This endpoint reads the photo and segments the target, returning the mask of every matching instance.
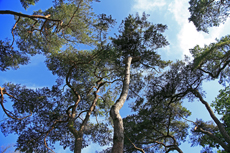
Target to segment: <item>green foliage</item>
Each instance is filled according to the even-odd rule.
[[[219,23],[224,23],[229,15],[229,11],[230,5],[228,0],[190,0],[189,3],[190,5],[189,10],[191,15],[189,19],[189,21],[192,21],[196,27],[198,31],[203,31],[207,33],[208,33],[208,27],[218,26],[221,24]]]
[[[229,72],[230,72],[229,69],[228,64],[230,61],[229,56],[230,58],[229,46],[230,48],[230,36],[228,35],[226,36],[221,38],[220,40],[216,39],[217,42],[216,43],[212,43],[209,45],[204,46],[204,48],[199,47],[201,46],[196,46],[192,49],[190,49],[190,51],[194,58],[194,69],[200,69],[204,72],[208,74],[212,79],[218,78],[220,75],[220,83],[224,82],[224,81],[228,80]]]
[[[67,48],[72,45],[74,46],[80,43],[85,44],[90,44],[94,43],[94,38],[92,35],[93,27],[95,20],[95,16],[91,10],[90,1],[83,1],[79,6],[73,2],[74,3],[62,3],[53,7],[52,7],[45,11],[38,11],[34,12],[34,15],[40,15],[44,16],[50,14],[50,19],[59,20],[59,21],[46,20],[42,19],[38,19],[35,21],[29,18],[24,18],[19,21],[17,26],[15,30],[15,35],[19,36],[16,42],[20,50],[31,54],[42,53],[46,53],[44,54],[55,52],[60,52],[62,48]]]
[[[147,16],[144,12],[141,18],[138,14],[136,16],[130,15],[124,20],[120,26],[119,33],[122,34],[115,37],[117,38],[112,38],[112,41],[114,46],[117,50],[117,56],[123,59],[124,59],[129,56],[136,57],[141,57],[140,61],[137,62],[132,64],[133,67],[151,68],[155,66],[160,66],[158,67],[163,68],[169,64],[169,62],[160,60],[160,55],[156,53],[156,49],[163,47],[169,44],[166,39],[162,34],[168,26],[160,24],[155,24],[155,25],[147,21],[148,14]]]
[[[149,101],[139,107],[137,114],[126,117],[124,120],[125,136],[131,140],[136,146],[143,149],[147,152],[158,152],[163,151],[167,152],[169,150],[178,150],[176,149],[180,144],[180,142],[184,142],[188,133],[188,124],[184,121],[182,121],[182,117],[186,117],[190,115],[190,112],[186,108],[182,107],[180,102],[178,103],[170,104],[170,101],[158,101],[156,98],[155,101]],[[135,149],[128,139],[125,139],[125,152],[134,152]]]
[[[35,5],[35,3],[36,3],[40,0],[20,0],[21,3],[24,9],[26,9],[30,6],[28,5]]]
[[[1,70],[4,71],[10,67],[14,68],[18,68],[20,64],[27,64],[29,59],[29,55],[43,54],[48,55],[54,52],[54,53],[61,52],[63,49],[82,44],[92,45],[98,43],[97,33],[93,33],[102,27],[98,26],[94,26],[99,23],[95,15],[92,11],[91,4],[93,0],[75,1],[65,1],[65,4],[62,0],[54,1],[54,6],[44,11],[40,10],[34,11],[33,15],[50,16],[46,19],[42,18],[30,17],[23,17],[15,16],[15,20],[17,20],[17,26],[12,30],[14,38],[11,46],[8,40],[0,42],[0,51],[2,56],[0,60]],[[33,4],[39,0],[21,0],[21,2],[26,9],[29,5]],[[20,51],[17,51],[13,48],[19,48]],[[103,32],[107,31],[103,28]],[[110,25],[106,22],[107,26]]]
[[[230,107],[230,88],[228,85],[225,89],[221,89],[219,92],[219,95],[214,99],[216,100],[212,103],[212,107],[215,107],[215,109],[219,115],[227,115],[230,110],[229,105]]]
[[[18,51],[11,47],[10,46],[9,42],[5,42],[1,40],[0,41],[0,69],[1,71],[5,71],[11,68],[15,69],[19,68],[19,64],[23,65],[28,64],[29,58],[25,53]]]
[[[10,83],[4,85],[8,92],[16,98],[10,97],[11,101],[14,101],[13,108],[13,112],[16,116],[14,117],[21,117],[26,114],[33,113],[33,115],[20,121],[18,120],[8,119],[1,123],[1,130],[5,135],[16,132],[19,136],[17,142],[17,149],[24,152],[30,152],[34,151],[41,152],[46,152],[48,151],[44,144],[44,139],[46,135],[47,131],[49,131],[56,120],[63,121],[55,125],[53,130],[49,133],[46,139],[50,148],[54,149],[53,143],[58,142],[65,148],[69,146],[72,150],[74,147],[74,143],[75,139],[67,127],[67,122],[65,122],[68,117],[66,111],[72,104],[76,99],[68,88],[65,92],[59,89],[60,87],[56,85],[51,88],[53,89],[45,88],[33,90],[20,85],[17,85]],[[83,148],[89,145],[91,141],[97,143],[97,142],[101,145],[107,145],[111,140],[111,132],[105,122],[103,123],[98,123],[96,124],[88,123],[86,131],[86,136],[83,137]],[[79,113],[83,110],[87,109],[92,100],[92,96],[88,95],[88,101],[84,96],[82,99],[82,103],[80,103],[77,111]],[[73,125],[74,128],[78,130],[81,123],[81,119],[76,119]]]
[[[230,88],[228,85],[225,89],[221,89],[219,92],[219,95],[214,99],[216,100],[212,102],[212,106],[214,107],[216,112],[223,117],[220,119],[223,120],[225,128],[230,135],[230,114],[229,116],[230,110]]]
[[[112,39],[111,43],[108,41],[107,32],[115,24],[115,20],[110,16],[103,14],[96,16],[92,11],[91,4],[92,0],[77,1],[71,0],[67,1],[55,1],[54,6],[44,11],[41,10],[35,11],[33,15],[48,16],[47,19],[37,18],[26,18],[22,17],[18,22],[14,32],[17,47],[21,50],[19,53],[15,52],[15,56],[20,54],[22,58],[15,63],[6,63],[4,67],[15,66],[26,63],[27,55],[45,54],[46,58],[46,63],[49,70],[58,77],[57,84],[50,89],[46,87],[44,88],[33,90],[20,85],[11,83],[5,84],[6,91],[11,95],[9,98],[14,103],[12,113],[17,117],[24,117],[32,112],[32,115],[20,121],[10,118],[1,124],[1,129],[4,134],[7,134],[16,132],[19,136],[17,142],[17,149],[24,152],[49,152],[48,148],[44,145],[44,140],[51,149],[54,148],[53,144],[58,141],[64,149],[67,147],[74,151],[74,142],[77,136],[83,134],[82,148],[87,146],[92,142],[100,143],[98,145],[106,145],[110,143],[111,139],[111,132],[109,125],[109,112],[111,108],[121,91],[124,78],[124,60],[129,56],[133,56],[131,76],[130,92],[129,97],[134,98],[141,92],[145,85],[144,78],[157,69],[163,69],[171,62],[162,60],[156,50],[169,44],[162,34],[167,27],[161,24],[153,24],[147,21],[147,15],[143,14],[142,17],[129,15],[122,23],[120,29],[120,35]],[[185,129],[188,128],[186,124],[180,121],[172,121],[170,134],[174,134],[180,139],[186,135]],[[88,119],[90,115],[95,117],[102,116],[108,120],[96,123]],[[183,131],[183,136],[177,134],[175,127]],[[35,1],[24,1],[26,8]],[[190,114],[183,108],[181,108],[181,114]],[[2,42],[2,46],[9,46],[3,42]],[[2,53],[9,51],[3,49]],[[161,114],[164,109],[159,109]],[[100,97],[95,100],[96,95]],[[148,123],[151,121],[147,120],[144,122]],[[4,56],[0,56],[5,61]],[[93,105],[94,100],[97,102]],[[79,46],[83,48],[79,50]]]
[[[220,144],[219,144],[213,139],[208,136],[208,135],[201,132],[197,131],[193,129],[191,130],[192,134],[190,137],[190,142],[192,143],[192,147],[193,146],[201,145],[203,148],[202,152],[204,153],[207,152],[212,151],[215,147],[215,149],[219,149],[220,148]],[[214,135],[214,136],[218,138],[222,141],[226,143],[219,131],[218,127],[212,122],[214,121],[208,121],[204,122],[203,120],[196,120],[196,124],[201,128],[206,131],[208,131]]]

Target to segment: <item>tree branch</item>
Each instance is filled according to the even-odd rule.
[[[128,139],[135,149],[141,151],[143,153],[145,153],[145,151],[141,148],[136,147],[136,146],[129,138],[126,134],[124,134],[126,137]]]
[[[1,103],[0,101],[3,110],[7,116],[13,119],[20,120],[24,119],[28,117],[32,116],[32,112],[30,109],[30,112],[31,114],[22,118],[15,117],[13,116],[17,116],[15,115],[5,108],[3,104],[4,96],[4,94],[6,94],[11,97],[15,98],[17,101],[19,99],[16,99],[15,97],[6,92],[5,88],[3,87],[2,89],[0,86],[1,99]],[[10,115],[11,114],[13,115]]]
[[[230,144],[230,138],[228,134],[222,124],[219,120],[215,115],[208,103],[208,102],[205,101],[201,95],[198,90],[191,90],[192,93],[198,98],[199,98],[199,99],[205,106],[209,113],[211,117],[217,125],[219,130],[220,130],[221,135],[223,136],[226,141]]]

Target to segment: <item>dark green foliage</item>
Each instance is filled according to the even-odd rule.
[[[7,84],[5,86],[7,91],[16,98],[9,97],[14,102],[13,109],[13,113],[16,114],[16,117],[21,117],[20,113],[21,114],[28,114],[32,110],[33,115],[20,121],[9,119],[1,123],[1,130],[5,135],[16,132],[19,136],[17,142],[17,149],[24,152],[30,152],[34,151],[41,152],[46,152],[49,150],[45,147],[44,140],[45,136],[49,147],[54,148],[53,145],[56,142],[60,142],[64,149],[69,146],[71,150],[74,148],[74,138],[67,127],[67,123],[68,117],[66,111],[75,99],[72,95],[70,90],[66,90],[65,92],[61,91],[58,86],[53,86],[52,89],[45,88],[33,90],[32,89],[28,89],[19,85]],[[90,141],[97,142],[101,145],[106,145],[110,142],[111,138],[111,132],[108,128],[106,124],[102,123],[95,124],[89,123],[85,132],[87,134],[83,138],[83,147],[89,146]],[[76,119],[74,127],[78,130],[81,123],[81,119]],[[86,104],[79,104],[78,113],[81,113],[80,109],[84,110],[87,106],[87,102]],[[49,132],[53,125],[55,125],[53,130]]]
[[[147,140],[145,140],[150,134],[155,128],[155,132],[152,136],[147,144],[156,143],[157,139],[155,138],[160,137],[158,140],[163,140],[158,142],[158,144],[151,149],[161,149],[162,144],[159,144],[159,142],[165,142],[165,150],[179,150],[179,144],[184,141],[187,134],[187,130],[188,126],[182,118],[191,115],[187,109],[182,107],[180,101],[185,98],[188,98],[192,101],[195,97],[192,91],[195,90],[201,90],[201,83],[205,78],[200,70],[193,71],[193,65],[187,61],[186,62],[178,61],[176,63],[172,64],[170,69],[161,75],[157,77],[151,78],[148,83],[148,88],[144,98],[138,98],[136,102],[132,106],[133,110],[138,112],[138,114],[133,116],[136,118],[136,124],[140,131],[142,131],[138,135],[145,139],[132,139],[133,141],[141,144]],[[168,143],[173,145],[171,146],[166,147]],[[176,138],[173,142],[172,136]],[[146,132],[144,136],[140,135],[145,132]],[[145,127],[139,127],[139,125],[143,125]],[[141,119],[137,118],[141,116]],[[149,123],[145,123],[146,120]],[[167,139],[164,139],[167,135]],[[130,125],[130,127],[133,126],[135,125]],[[146,149],[148,148],[146,145]]]
[[[19,85],[9,84],[5,85],[5,87],[9,94],[14,95],[15,98],[9,97],[14,102],[13,107],[13,112],[17,117],[21,117],[20,114],[24,114],[28,113],[33,112],[34,115],[28,118],[26,118],[21,121],[13,120],[14,119],[9,119],[1,123],[1,129],[4,134],[15,132],[19,135],[17,146],[21,151],[30,152],[34,150],[40,152],[44,152],[48,149],[44,146],[44,142],[43,140],[45,136],[45,132],[47,132],[55,119],[65,119],[63,107],[61,107],[65,105],[60,103],[64,100],[64,98],[61,93],[61,92],[58,88],[54,86],[51,90],[47,88],[40,89],[34,90],[28,89]],[[64,115],[62,116],[58,114]]]
[[[190,89],[194,89],[198,90],[202,88],[201,87],[202,81],[206,78],[202,76],[204,75],[203,74],[200,70],[194,71],[192,70],[193,66],[192,63],[187,62],[177,61],[176,63],[172,64],[170,69],[158,77],[155,78],[150,81],[148,93],[146,94],[149,99],[149,100],[153,100],[156,98],[160,100],[161,99],[170,98],[171,103],[176,102],[186,96],[188,98],[194,98],[193,94],[190,93]],[[150,94],[149,96],[147,95]]]
[[[10,46],[9,42],[5,42],[1,40],[0,41],[0,69],[1,71],[5,71],[11,68],[15,69],[19,68],[19,64],[23,65],[28,64],[29,58],[25,53],[21,52],[16,50]]]
[[[185,141],[186,137],[188,134],[188,124],[184,122],[181,116],[186,117],[191,114],[187,109],[181,106],[181,103],[174,104],[170,104],[166,101],[158,101],[157,99],[154,101],[149,101],[145,104],[139,107],[138,114],[132,115],[125,118],[124,120],[125,136],[126,136],[125,143],[125,152],[137,152],[131,143],[128,138],[138,147],[143,149],[147,152],[157,152],[161,151],[166,152],[169,150],[178,150],[180,144]]]
[[[207,46],[207,45],[203,48],[196,46],[192,49],[190,49],[190,51],[194,58],[194,69],[199,69],[210,76],[210,78],[215,79],[219,77],[220,78],[219,82],[222,83],[229,80],[228,76],[230,71],[228,65],[230,61],[230,51],[229,53],[230,45],[230,36],[228,35],[224,37],[222,37],[219,41],[217,38],[216,42],[217,41],[216,43],[211,43],[211,44]]]
[[[122,89],[122,82],[124,79],[124,60],[129,56],[133,56],[131,75],[131,80],[129,97],[134,98],[141,92],[145,85],[144,78],[157,69],[161,69],[167,66],[171,62],[161,60],[160,55],[157,54],[156,50],[169,44],[162,34],[167,27],[161,24],[153,24],[147,21],[147,15],[143,14],[143,17],[129,15],[122,23],[120,30],[120,35],[112,39],[112,43],[108,42],[107,33],[110,27],[114,26],[115,20],[110,16],[103,14],[96,16],[91,9],[91,4],[92,0],[76,1],[55,1],[54,6],[45,11],[36,11],[33,15],[47,16],[47,18],[33,18],[21,17],[14,31],[13,30],[17,46],[22,53],[30,55],[43,54],[46,56],[46,62],[47,66],[52,73],[58,77],[57,84],[50,89],[44,88],[33,90],[20,85],[15,85],[10,83],[5,85],[6,90],[11,96],[9,97],[13,104],[12,116],[20,118],[29,115],[32,111],[32,115],[22,120],[15,120],[10,118],[1,124],[1,129],[4,134],[12,133],[16,132],[19,136],[17,142],[17,149],[26,152],[49,152],[48,147],[52,149],[55,142],[59,142],[64,149],[68,147],[72,150],[76,149],[75,143],[78,136],[82,134],[82,148],[86,147],[92,142],[98,143],[103,146],[111,143],[111,132],[109,125],[108,112]],[[187,125],[179,121],[178,122],[172,121],[170,125],[176,133],[174,126],[179,125],[181,130],[186,129]],[[95,123],[88,118],[97,116],[105,117],[107,121]],[[26,7],[33,2],[26,1]],[[185,131],[182,136],[178,136],[178,138],[185,137],[186,133]],[[82,45],[83,49],[79,49],[78,45]],[[96,95],[100,97],[95,100]],[[166,123],[167,119],[161,122]],[[20,60],[18,63],[24,64]],[[4,93],[5,98],[8,93]],[[4,98],[4,103],[8,100]],[[43,143],[47,141],[47,146]]]
[[[30,6],[28,5],[35,5],[35,3],[36,3],[40,0],[20,0],[21,3],[24,9],[26,9]]]
[[[191,136],[190,134],[190,142],[192,143],[192,147],[193,146],[201,145],[203,148],[202,153],[211,152],[212,152],[214,148],[217,149],[221,148],[220,147],[220,145],[208,136],[208,135],[201,132],[197,131],[193,129],[191,130],[192,134]],[[219,138],[223,141],[225,142],[225,141],[219,132],[218,127],[211,121],[204,122],[204,121],[200,119],[201,120],[196,120],[196,125],[193,126],[199,126],[199,128],[201,128],[206,131],[208,131],[215,135],[215,136]]]
[[[41,10],[34,12],[34,15],[40,15],[44,16],[49,14],[51,20],[38,19],[34,20],[29,18],[24,18],[18,21],[18,25],[15,30],[15,35],[20,37],[16,41],[18,46],[21,51],[30,52],[33,54],[40,53],[46,53],[44,54],[55,52],[60,52],[62,47],[66,47],[73,46],[80,43],[86,44],[90,44],[94,43],[94,39],[92,34],[94,22],[95,15],[92,13],[90,3],[92,2],[89,0],[89,1],[66,3],[62,3],[59,5],[54,6],[43,12]]]
[[[165,67],[169,63],[160,59],[160,55],[156,53],[156,49],[161,48],[169,44],[166,39],[162,34],[165,30],[167,27],[166,25],[158,24],[155,25],[147,21],[147,16],[144,12],[141,18],[138,14],[135,16],[129,15],[122,23],[118,32],[122,35],[118,35],[116,38],[112,38],[112,41],[114,46],[117,50],[117,56],[124,59],[129,56],[136,57],[140,57],[140,60],[133,64],[131,65],[134,67],[151,68],[158,66],[161,68]]]
[[[202,91],[201,85],[203,81],[209,78],[202,70],[198,69],[194,69],[193,63],[187,62],[186,66],[184,62],[177,62],[171,66],[171,69],[160,76],[151,80],[150,83],[149,90],[146,94],[146,99],[149,101],[156,101],[163,102],[166,98],[169,102],[169,104],[173,104],[185,98],[189,98],[190,102],[194,100],[194,98],[198,98],[201,103],[205,105],[208,112],[215,122],[222,125],[212,112],[212,111],[207,102],[202,98],[205,95]],[[228,145],[227,140],[224,135],[220,131],[220,126],[213,125],[213,122],[203,122],[202,120],[198,120],[195,122],[193,122],[195,126],[194,130],[192,130],[193,133],[190,138],[193,146],[196,145],[200,145],[204,147],[203,152],[210,152],[214,148],[218,148],[223,145],[226,152],[228,149]],[[133,107],[135,109],[140,108],[144,103],[144,101],[140,99]],[[227,125],[226,127],[224,122],[224,129],[227,130]]]
[[[198,31],[201,31],[208,32],[208,27],[218,26],[222,23],[224,23],[229,15],[230,5],[229,0],[190,0],[189,2],[190,6],[189,9],[191,16],[190,15],[189,21],[192,21],[196,27]]]
[[[221,89],[219,92],[219,94],[216,98],[214,102],[213,100],[212,106],[215,107],[216,112],[220,115],[227,116],[229,116],[228,115],[230,111],[230,92],[229,94],[230,90],[230,88],[228,85],[225,89]],[[226,120],[224,121],[228,121],[228,119],[227,119],[228,117],[226,117]]]
[[[87,126],[87,130],[85,132],[85,137],[89,139],[87,140],[90,140],[95,143],[99,143],[100,147],[101,146],[109,145],[112,141],[112,131],[109,127],[109,124],[107,123],[98,123],[96,124],[90,124]],[[98,140],[102,140],[103,141],[98,141]],[[89,143],[88,141],[87,143]]]

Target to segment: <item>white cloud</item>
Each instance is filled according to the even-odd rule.
[[[135,0],[132,9],[133,12],[141,12],[141,13],[145,11],[149,11],[154,10],[157,8],[159,8],[159,9],[164,6],[166,5],[166,4],[165,0]]]
[[[209,44],[216,41],[215,40],[215,39],[225,35],[227,33],[226,30],[229,31],[226,27],[230,25],[230,21],[229,20],[224,24],[218,27],[209,28],[209,34],[207,34],[203,32],[198,32],[192,22],[189,22],[188,19],[190,15],[188,8],[189,7],[188,0],[135,0],[133,4],[133,6],[131,10],[133,12],[141,12],[145,11],[148,12],[159,11],[160,17],[169,17],[167,14],[171,13],[170,17],[172,17],[179,27],[173,27],[170,29],[179,29],[179,31],[176,31],[177,34],[175,35],[175,31],[168,31],[170,32],[166,35],[169,35],[174,32],[174,36],[171,35],[171,37],[175,37],[176,40],[173,45],[172,42],[167,50],[168,54],[174,53],[176,52],[180,52],[181,56],[181,60],[185,55],[190,55],[189,50],[190,49],[199,44],[202,48],[205,44]],[[175,50],[171,50],[172,46],[177,49],[175,52]],[[169,27],[171,26],[169,21],[169,23],[167,23]],[[168,49],[170,49],[170,52],[168,52]]]
[[[172,1],[171,3],[169,3],[168,7],[168,11],[172,13],[173,14],[176,21],[179,25],[181,25],[188,21],[187,17],[189,16],[189,12],[187,10],[188,6],[187,4],[187,0],[186,1],[184,0],[176,0]]]
[[[182,53],[182,58],[185,54],[188,55],[189,55],[189,49],[193,48],[196,44],[197,45],[203,46],[204,44],[208,44],[212,42],[215,42],[215,38],[220,38],[221,34],[223,31],[225,25],[222,25],[218,27],[210,28],[210,30],[209,34],[207,34],[203,32],[198,32],[192,22],[189,23],[188,19],[190,15],[188,8],[189,6],[187,0],[174,0],[173,2],[169,4],[168,10],[172,13],[175,19],[175,20],[181,28],[176,37],[177,37],[178,46]]]
[[[210,34],[209,35],[202,32],[197,32],[196,29],[192,23],[187,23],[183,25],[180,31],[177,36],[177,37],[179,44],[181,51],[182,49],[183,54],[189,55],[189,49],[193,48],[194,46],[199,45],[202,47],[205,45],[203,44],[210,44],[211,42],[215,42],[215,38],[219,38],[222,29],[221,27],[217,28],[214,29],[216,30],[211,30]]]

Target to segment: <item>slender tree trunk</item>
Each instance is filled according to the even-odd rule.
[[[114,126],[114,133],[113,142],[112,153],[123,153],[124,138],[124,134],[123,121],[120,115],[119,110],[121,109],[125,102],[127,98],[129,89],[130,77],[130,69],[132,58],[133,57],[128,57],[125,62],[126,63],[125,70],[125,77],[123,82],[123,86],[121,94],[119,98],[116,102],[112,107],[110,111],[110,116],[112,117]]]
[[[82,145],[84,131],[91,114],[94,109],[95,109],[96,103],[99,97],[97,94],[98,93],[100,89],[98,87],[97,91],[94,92],[95,97],[93,102],[90,107],[89,110],[88,110],[84,120],[83,121],[80,127],[79,131],[76,130],[73,125],[74,125],[74,121],[76,114],[75,114],[73,119],[72,122],[69,122],[69,128],[71,132],[71,134],[72,132],[75,138],[75,144],[74,153],[81,153]]]
[[[227,143],[230,144],[230,137],[222,124],[219,120],[215,115],[208,103],[208,102],[205,101],[200,93],[196,90],[192,92],[196,94],[194,95],[200,99],[200,100],[205,106],[209,113],[211,117],[217,125],[219,130],[220,130],[221,135],[222,135]]]

